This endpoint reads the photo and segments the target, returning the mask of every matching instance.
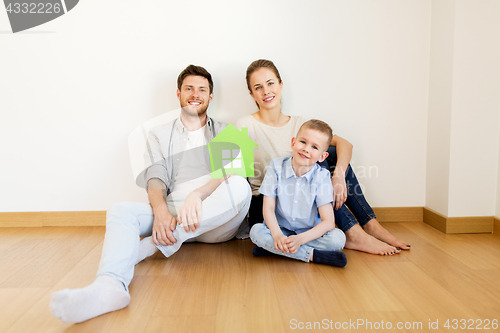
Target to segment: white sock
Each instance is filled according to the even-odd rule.
[[[151,256],[156,253],[157,250],[158,252],[158,249],[154,243],[153,240],[152,236],[150,236],[145,238],[140,241],[138,255],[136,263],[137,264],[146,258]]]
[[[129,304],[130,296],[121,282],[112,276],[104,275],[96,278],[94,282],[86,287],[78,289],[66,289],[56,292],[51,295],[50,310],[53,315],[64,322],[73,323],[79,323],[106,313],[124,308]]]

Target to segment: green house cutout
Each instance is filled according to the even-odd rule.
[[[210,142],[206,147],[208,148],[210,153],[211,175],[211,179],[221,178],[225,175],[234,173],[243,177],[254,177],[254,156],[253,147],[258,145],[248,137],[248,129],[244,126],[240,132],[234,125],[229,124],[214,138]]]

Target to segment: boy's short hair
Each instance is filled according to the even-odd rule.
[[[303,123],[299,130],[297,134],[298,135],[302,129],[312,129],[320,132],[324,134],[328,137],[327,148],[327,150],[330,144],[333,137],[333,132],[330,126],[326,123],[320,120],[315,119],[311,119]]]
[[[186,77],[191,75],[203,77],[207,79],[209,84],[209,93],[211,94],[213,91],[213,83],[211,75],[206,69],[200,66],[196,66],[191,64],[187,67],[179,74],[177,82],[178,89],[181,90],[182,85],[183,81]]]

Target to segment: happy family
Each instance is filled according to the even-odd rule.
[[[399,240],[380,225],[372,209],[365,199],[350,163],[353,147],[348,141],[334,134],[330,126],[321,120],[306,120],[299,116],[286,116],[281,109],[281,95],[283,84],[278,70],[272,61],[260,59],[251,63],[246,72],[246,82],[250,95],[258,106],[258,111],[237,120],[234,124],[238,129],[247,128],[249,138],[259,145],[254,148],[255,176],[246,178],[232,174],[212,179],[210,172],[211,166],[204,147],[227,126],[207,116],[207,109],[214,96],[211,74],[203,67],[190,65],[181,72],[177,81],[177,97],[180,101],[181,113],[177,119],[151,129],[147,139],[149,166],[142,175],[150,204],[126,202],[113,205],[107,212],[105,239],[96,280],[86,288],[61,290],[51,295],[50,308],[52,315],[65,322],[78,323],[127,306],[130,300],[129,285],[133,277],[135,264],[160,251],[168,258],[178,251],[184,242],[217,243],[239,238],[250,237],[255,246],[252,252],[254,256],[280,255],[306,262],[344,267],[347,263],[343,248],[379,255],[393,255],[410,248],[409,244]]]

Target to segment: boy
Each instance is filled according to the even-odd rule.
[[[320,167],[316,162],[323,162],[328,155],[327,150],[332,138],[332,131],[329,125],[319,120],[309,120],[300,127],[296,137],[291,140],[292,158],[275,158],[269,166],[259,191],[264,195],[263,208],[264,223],[255,224],[250,231],[250,238],[256,245],[253,251],[254,256],[259,256],[273,253],[305,261],[325,264],[341,267],[346,266],[346,258],[344,253],[339,251],[344,247],[346,239],[344,234],[340,229],[335,228],[333,208],[333,191],[329,171]]]

